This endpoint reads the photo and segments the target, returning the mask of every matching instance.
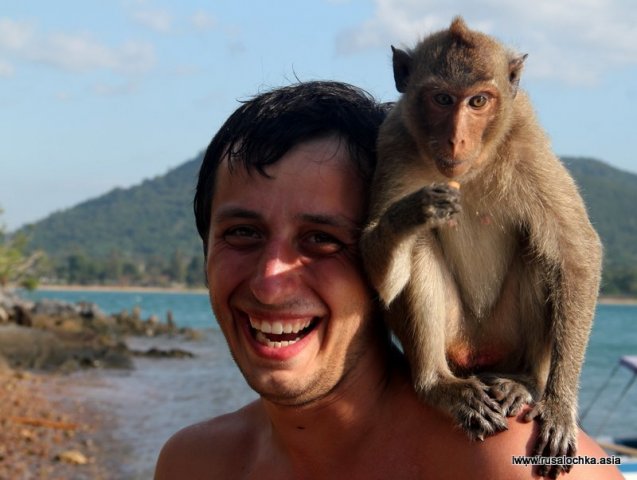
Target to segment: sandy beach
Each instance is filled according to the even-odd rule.
[[[108,425],[102,421],[100,412],[88,408],[82,400],[65,397],[60,389],[59,377],[55,375],[16,371],[0,367],[0,396],[2,404],[0,411],[0,479],[6,480],[23,479],[80,479],[104,480],[117,478],[107,466],[99,450],[104,446],[103,437]]]
[[[180,369],[182,360],[193,356],[187,349],[191,344],[197,349],[200,333],[152,318],[143,319],[135,312],[106,315],[94,305],[86,303],[73,304],[49,300],[29,302],[10,292],[0,292],[0,480],[58,479],[63,480],[101,479],[126,480],[151,477],[160,444],[178,427],[174,424],[160,437],[144,457],[142,467],[133,471],[138,455],[132,453],[138,447],[145,448],[145,436],[131,438],[125,426],[132,424],[133,432],[144,432],[144,425],[137,420],[149,409],[147,390],[141,390],[144,384],[139,377],[147,374],[153,380],[166,368],[165,359],[176,359],[172,369]],[[154,395],[159,403],[169,395],[170,381]],[[139,392],[137,397],[131,397],[131,392]]]

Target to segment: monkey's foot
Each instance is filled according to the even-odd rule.
[[[524,421],[539,420],[539,432],[535,447],[532,454],[547,457],[575,456],[577,448],[577,426],[573,415],[563,408],[558,408],[542,399],[524,417]],[[538,475],[555,479],[562,472],[570,472],[572,465],[540,465],[538,469]]]
[[[498,402],[493,399],[488,393],[489,387],[475,377],[459,379],[447,385],[441,386],[444,392],[438,404],[449,411],[459,425],[468,435],[471,440],[483,440],[488,436],[508,429],[507,421]]]
[[[521,411],[524,406],[533,404],[533,394],[526,384],[513,378],[502,377],[492,374],[483,374],[478,377],[489,387],[488,394],[496,400],[499,404],[503,414],[508,417],[516,416]]]

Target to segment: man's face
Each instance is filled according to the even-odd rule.
[[[364,191],[361,179],[357,176],[342,142],[336,136],[300,144],[267,169],[270,179],[237,165],[230,173],[225,160],[219,167],[213,201],[208,248],[207,272],[213,309],[235,360],[251,387],[265,398],[282,404],[299,405],[324,396],[357,365],[358,359],[369,351],[369,337],[372,333],[370,292],[361,271],[357,251],[358,231],[364,215]]]

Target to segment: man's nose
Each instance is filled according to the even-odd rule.
[[[291,243],[281,240],[274,240],[269,242],[262,251],[260,255],[250,283],[251,290],[256,299],[262,303],[272,305],[284,303],[298,294],[298,290],[301,264],[298,253]]]

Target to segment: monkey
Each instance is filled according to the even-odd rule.
[[[392,47],[394,80],[400,97],[380,128],[377,144],[377,164],[371,188],[369,214],[360,239],[362,261],[383,309],[388,326],[398,338],[410,366],[414,387],[422,400],[447,412],[473,441],[507,429],[506,418],[526,410],[524,421],[539,420],[539,435],[533,453],[549,457],[576,454],[578,381],[590,332],[600,283],[602,248],[575,182],[551,148],[548,137],[537,121],[527,94],[518,86],[526,55],[516,54],[491,36],[469,29],[461,17],[455,17],[448,29],[429,35],[408,51]],[[555,476],[568,466],[539,467],[541,476]]]

